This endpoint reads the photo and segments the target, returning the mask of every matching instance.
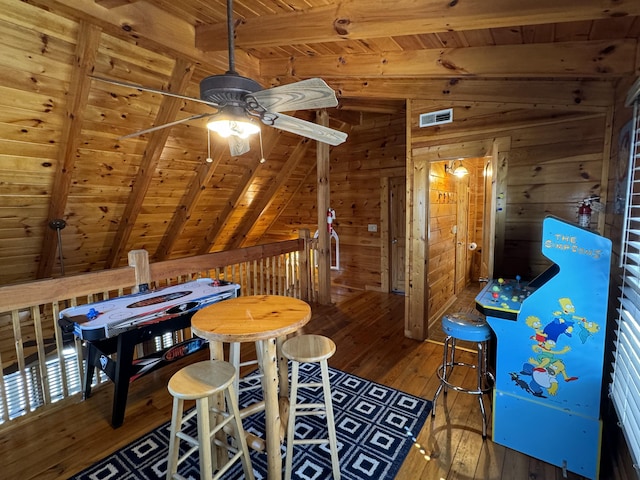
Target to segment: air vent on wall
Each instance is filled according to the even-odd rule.
[[[428,113],[421,114],[419,118],[419,124],[420,128],[432,126],[441,124],[450,123],[453,121],[453,109],[447,109]]]

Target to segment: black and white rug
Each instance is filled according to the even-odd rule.
[[[394,478],[431,410],[430,401],[330,368],[331,384],[340,462],[341,475],[344,480],[356,480],[367,479],[378,480]],[[153,480],[165,478],[170,421],[74,476],[69,480]],[[301,445],[294,448],[293,478],[307,480],[324,480],[332,477],[330,455],[328,445]],[[324,417],[304,416],[296,418],[296,438],[326,438],[326,421]],[[179,467],[179,473],[189,480],[199,480],[197,453]],[[266,455],[252,450],[251,458],[256,480],[266,479]],[[262,436],[264,429],[264,412],[243,420],[246,431]],[[319,368],[317,364],[301,364],[300,369],[300,382],[319,381]],[[322,400],[322,389],[299,389],[299,402],[317,402]],[[222,478],[232,480],[244,478],[240,461]],[[240,397],[241,407],[256,401],[252,396],[261,394],[256,390],[242,393]],[[284,466],[285,445],[282,452]]]

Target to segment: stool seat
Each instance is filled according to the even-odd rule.
[[[233,382],[235,375],[235,369],[231,364],[221,361],[211,360],[188,365],[174,374],[169,381],[168,386],[168,390],[173,397],[180,398],[184,400],[193,400],[209,396],[223,389],[225,389]]]
[[[443,316],[442,321],[442,328],[445,334],[453,337],[459,340],[475,342],[481,342],[488,341],[491,337],[491,330],[484,317],[472,313],[462,312],[448,314]]]
[[[290,360],[294,360],[302,363],[309,362],[319,362],[328,359],[335,353],[336,349],[335,343],[330,339],[324,336],[308,334],[290,338],[282,345],[282,353]]]

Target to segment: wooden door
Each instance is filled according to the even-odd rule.
[[[456,180],[456,187],[458,202],[457,201],[456,224],[456,243],[455,266],[455,277],[454,292],[456,295],[463,291],[469,281],[468,274],[469,271],[467,259],[468,231],[469,205],[470,200],[469,181],[469,175]]]
[[[390,251],[390,283],[391,291],[397,293],[405,293],[405,242],[406,220],[406,177],[394,177],[389,179],[389,203]]]

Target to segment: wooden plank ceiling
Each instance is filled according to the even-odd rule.
[[[0,198],[1,284],[61,275],[57,237],[61,233],[66,274],[123,265],[128,250],[145,247],[156,260],[256,244],[309,176],[315,174],[315,142],[274,129],[263,129],[262,146],[267,162],[262,165],[259,140],[254,139],[250,153],[232,158],[226,146],[213,138],[209,153],[204,121],[193,121],[126,140],[117,139],[122,135],[209,111],[208,105],[95,81],[92,74],[198,98],[200,81],[208,75],[224,73],[228,69],[226,0],[0,0],[0,173],[3,177]],[[235,70],[267,87],[319,76],[337,91],[341,105],[330,111],[330,126],[348,133],[365,115],[402,116],[406,98],[444,99],[459,78],[472,79],[486,89],[503,89],[506,80],[607,82],[639,74],[640,1],[634,0],[587,0],[564,2],[553,0],[495,0],[488,2],[420,0],[235,0]],[[60,232],[49,225],[56,218],[67,222]],[[294,114],[313,121],[314,111]],[[336,148],[349,148],[349,141]]]

